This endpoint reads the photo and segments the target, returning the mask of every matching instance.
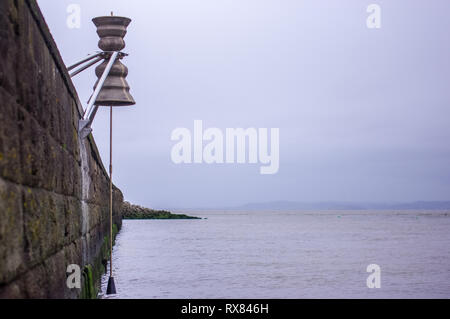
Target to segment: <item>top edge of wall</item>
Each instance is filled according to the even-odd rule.
[[[29,9],[31,14],[37,25],[42,35],[48,49],[55,62],[55,64],[59,71],[69,92],[76,103],[80,119],[84,113],[84,111],[77,92],[64,62],[62,58],[57,45],[53,37],[36,0],[24,0]],[[92,147],[92,150],[94,154],[94,159],[98,162],[102,169],[105,176],[109,178],[109,176],[101,158],[99,151],[91,133],[88,138]]]
[[[70,76],[66,66],[62,58],[57,45],[51,33],[43,15],[36,1],[37,0],[25,0],[25,2],[29,8],[32,15],[41,33],[58,69],[59,70],[70,93],[76,102],[80,118],[84,112],[77,92],[73,83]]]

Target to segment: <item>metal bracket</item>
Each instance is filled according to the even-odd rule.
[[[104,52],[97,52],[97,53],[89,55],[85,58],[84,58],[77,62],[67,68],[68,70],[69,71],[70,71],[81,65],[90,61],[94,59],[99,57],[104,58]]]
[[[99,56],[94,60],[87,64],[83,66],[77,70],[70,74],[71,79],[72,78],[77,75],[84,71],[85,70],[96,64],[100,61],[104,60],[104,58],[103,56]]]
[[[80,120],[79,123],[79,134],[80,134],[82,139],[86,138],[88,135],[92,133],[92,129],[89,125],[89,121],[85,120]]]
[[[70,74],[70,77],[73,77],[79,74],[94,65],[100,61],[104,60],[109,59],[114,52],[102,52],[104,51],[94,54],[87,56],[89,57],[83,58],[83,59],[68,67],[68,71],[70,71],[80,66],[82,66]],[[119,52],[118,57],[118,58],[123,59],[123,57],[128,56],[128,54],[123,52]],[[84,64],[88,62],[90,63],[86,64]]]
[[[117,58],[121,58],[126,55],[125,53],[115,52],[110,53],[109,51],[105,53],[101,53],[107,55],[109,59],[107,66],[104,71],[103,75],[101,77],[86,109],[82,119],[79,122],[79,133],[83,139],[87,137],[92,131],[91,125],[93,121],[98,110],[98,106],[95,103],[100,92],[103,87],[104,83],[110,72]],[[78,66],[83,63],[82,61]],[[92,59],[96,57],[91,57]]]

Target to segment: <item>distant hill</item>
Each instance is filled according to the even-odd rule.
[[[450,210],[450,201],[421,201],[401,203],[364,203],[342,202],[301,202],[279,201],[273,201],[275,202],[257,203],[251,203],[236,207],[226,208],[230,210],[310,210]]]
[[[269,202],[249,203],[244,205],[223,207],[218,206],[204,207],[171,207],[170,210],[183,212],[190,211],[194,212],[197,211],[286,211],[303,210],[307,211],[314,210],[450,210],[450,201],[421,201],[397,203],[351,202],[328,201],[326,202],[306,202],[284,201],[273,201]]]

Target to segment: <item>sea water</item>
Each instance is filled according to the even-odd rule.
[[[208,219],[196,220],[162,220],[124,221],[122,230],[118,236],[113,255],[113,269],[118,293],[114,298],[339,298],[450,298],[450,212],[436,211],[364,211],[358,212],[332,211],[312,212],[189,212],[189,214]],[[368,288],[367,279],[371,274],[367,272],[367,267],[374,264],[380,267],[380,288]],[[106,290],[107,276],[102,279],[102,290]]]

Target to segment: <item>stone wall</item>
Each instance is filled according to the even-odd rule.
[[[102,263],[108,258],[109,210],[109,186],[108,177],[92,136],[82,142],[77,131],[78,123],[82,109],[76,92],[56,46],[36,2],[32,0],[0,0],[0,298],[66,298],[95,297],[93,283],[97,282],[103,270]],[[80,265],[83,272],[83,289],[68,289],[66,285],[66,267],[71,264]],[[120,207],[124,198],[119,189],[114,190],[114,219],[116,232],[121,226]]]

